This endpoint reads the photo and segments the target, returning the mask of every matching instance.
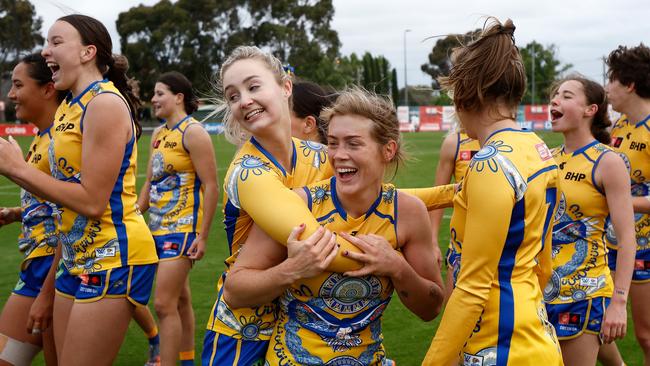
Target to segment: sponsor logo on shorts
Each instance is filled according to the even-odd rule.
[[[558,319],[558,323],[561,325],[579,325],[580,323],[580,314],[567,312],[564,312],[559,314]]]
[[[81,284],[85,285],[94,286],[101,286],[101,276],[96,274],[82,274],[78,276],[81,281]]]
[[[167,241],[163,243],[163,250],[178,250],[179,248],[179,244],[177,243]]]
[[[115,256],[116,252],[114,247],[110,247],[108,248],[97,248],[95,251],[96,258],[100,258],[113,257]]]

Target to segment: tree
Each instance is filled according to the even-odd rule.
[[[441,88],[437,80],[438,77],[449,74],[452,65],[450,57],[453,49],[463,44],[466,44],[477,37],[481,32],[480,28],[475,30],[462,34],[452,34],[438,40],[436,42],[428,56],[428,63],[422,64],[420,69],[432,77],[432,87],[435,91]]]
[[[44,40],[40,33],[42,23],[42,19],[36,16],[35,7],[27,0],[0,0],[0,92],[3,99],[6,94],[2,84],[6,74],[18,60],[23,53],[32,51],[38,45],[42,44]]]
[[[570,64],[562,64],[556,57],[557,48],[553,43],[545,47],[536,41],[532,41],[520,50],[521,55],[526,69],[526,73],[528,81],[527,86],[527,91],[523,100],[523,104],[544,104],[549,102],[549,98],[550,88],[553,82],[561,77],[561,75],[573,66]]]
[[[334,10],[331,0],[250,0],[242,1],[180,0],[174,4],[167,0],[162,0],[153,6],[137,6],[119,15],[117,25],[123,52],[131,62],[132,72],[142,78],[142,85],[145,93],[149,94],[159,73],[175,69],[184,73],[194,84],[199,91],[207,91],[210,87],[214,74],[229,52],[238,45],[254,44],[272,53],[285,63],[292,64],[299,76],[324,84],[339,80],[334,76],[340,45],[337,32],[330,28]]]

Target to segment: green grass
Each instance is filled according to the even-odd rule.
[[[408,366],[420,364],[436,330],[440,316],[432,322],[424,323],[406,309],[395,296],[384,317],[384,335],[387,354],[399,364]],[[199,364],[205,324],[215,297],[215,287],[217,279],[223,269],[223,262],[227,254],[227,245],[221,223],[221,204],[211,234],[206,257],[195,265],[191,273],[191,283],[196,321],[196,363]],[[413,133],[405,135],[406,144],[411,160],[399,170],[393,182],[402,187],[418,187],[431,185],[434,179],[443,133]],[[4,304],[17,279],[18,265],[21,258],[15,243],[19,228],[16,224],[0,229],[5,249],[3,258],[0,262],[0,304]],[[147,347],[146,338],[136,324],[132,322],[115,365],[135,365],[144,363]],[[617,343],[628,365],[641,365],[642,355],[634,336],[630,318],[627,337],[621,342]],[[220,136],[212,136],[218,162],[220,179],[222,180],[235,149]],[[19,204],[19,189],[3,177],[0,177],[0,206],[13,206]],[[150,136],[144,136],[139,143],[139,171],[143,173],[147,162]],[[439,241],[444,254],[448,241],[448,230],[450,211],[447,211],[443,220]],[[550,147],[557,146],[561,141],[561,136],[543,132],[542,136]],[[30,138],[18,138],[24,149],[29,144]],[[138,187],[142,184],[143,174],[139,174]],[[40,355],[35,364],[43,365]]]

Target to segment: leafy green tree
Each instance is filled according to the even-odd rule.
[[[452,34],[437,40],[428,56],[428,62],[421,65],[421,70],[432,77],[432,87],[436,90],[441,88],[437,80],[438,77],[449,74],[451,67],[451,54],[454,48],[462,44],[466,44],[468,43],[479,35],[481,31],[480,28],[463,34]]]
[[[557,48],[553,43],[545,47],[536,41],[532,41],[520,50],[526,70],[527,80],[527,91],[524,97],[523,104],[541,104],[548,103],[549,99],[550,88],[553,82],[561,77],[573,65],[569,64],[563,64],[557,58]]]

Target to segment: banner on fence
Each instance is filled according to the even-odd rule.
[[[0,124],[0,136],[35,136],[38,132],[38,128],[31,124]]]

